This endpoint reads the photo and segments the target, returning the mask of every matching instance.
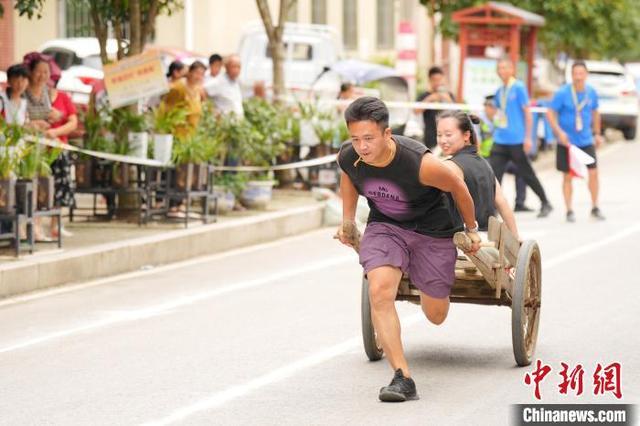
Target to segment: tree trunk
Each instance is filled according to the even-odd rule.
[[[269,47],[272,59],[273,81],[273,90],[274,98],[278,103],[285,94],[285,77],[284,72],[285,50],[284,44],[280,41],[275,43],[269,43]]]
[[[100,54],[101,62],[105,65],[108,61],[107,51],[106,47],[108,34],[107,22],[102,21],[100,12],[98,9],[99,0],[91,0],[89,3],[90,13],[94,29],[94,32],[98,41],[100,49]]]
[[[131,31],[130,37],[131,39],[129,49],[128,56],[132,56],[141,53],[143,46],[141,34],[142,18],[140,0],[129,0],[129,15],[130,33]]]
[[[436,41],[435,43],[436,36],[436,32],[435,7],[435,0],[430,0],[430,4],[427,8],[428,19],[430,23],[431,29],[429,38],[430,52],[430,66],[434,66],[436,63]]]

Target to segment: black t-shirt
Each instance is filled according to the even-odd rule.
[[[405,136],[392,135],[396,145],[396,153],[390,164],[385,167],[375,167],[360,161],[354,166],[359,157],[349,140],[343,144],[338,155],[338,163],[342,171],[347,174],[359,193],[367,199],[370,209],[368,222],[378,222],[389,223],[418,233],[435,237],[450,237],[462,228],[460,220],[456,221],[451,214],[448,199],[442,191],[436,188],[423,185],[420,181],[419,172],[422,158],[429,150],[422,144]]]
[[[440,111],[427,109],[428,110],[423,110],[422,114],[424,123],[424,135],[423,140],[425,144],[429,149],[433,149],[437,144],[437,136],[436,117]],[[422,102],[426,98],[434,92],[427,91],[417,97],[417,102]],[[450,91],[448,93],[452,100],[455,100],[454,96]]]
[[[495,216],[496,212],[495,205],[496,179],[493,170],[486,160],[478,155],[476,146],[467,146],[451,157],[451,160],[464,172],[464,181],[474,202],[476,219],[480,230],[486,231],[488,227],[488,221],[490,216]],[[458,214],[456,210],[453,214]]]

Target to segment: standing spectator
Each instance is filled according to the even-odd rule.
[[[240,117],[244,116],[242,93],[240,84],[238,80],[241,68],[241,63],[238,55],[231,55],[226,58],[224,63],[225,67],[225,74],[214,80],[205,88],[207,94],[212,100],[220,113],[228,113],[232,112]]]
[[[566,218],[568,222],[575,222],[575,216],[572,206],[572,176],[569,172],[569,148],[572,144],[596,159],[596,148],[600,147],[603,141],[601,134],[601,123],[598,98],[596,91],[586,83],[588,72],[586,65],[583,61],[575,61],[572,66],[572,83],[565,84],[555,94],[551,102],[547,115],[554,133],[558,141],[557,149],[556,166],[559,171],[563,172],[563,192],[566,208]],[[592,203],[591,216],[599,221],[605,219],[598,206],[599,182],[598,178],[597,161],[588,166],[588,184]]]
[[[423,93],[417,97],[417,102],[438,103],[454,103],[454,95],[448,90],[443,69],[437,66],[433,66],[428,71],[429,90]],[[415,113],[422,112],[424,124],[424,143],[430,149],[437,147],[437,136],[436,117],[439,111],[431,109],[417,110]]]
[[[167,73],[167,78],[170,84],[175,82],[185,77],[187,73],[187,68],[180,60],[175,60],[170,63]]]
[[[511,59],[501,59],[498,63],[497,72],[504,85],[497,90],[494,100],[498,109],[496,119],[496,128],[494,132],[494,143],[489,160],[497,179],[500,183],[506,167],[509,161],[513,161],[518,171],[529,187],[534,191],[541,201],[541,207],[538,217],[547,217],[552,209],[544,190],[534,171],[526,154],[531,148],[532,115],[529,106],[529,99],[525,85],[515,78],[515,67]]]
[[[21,64],[11,65],[7,70],[7,87],[5,93],[0,92],[0,114],[7,124],[17,124],[23,126],[27,123],[28,119],[27,110],[27,100],[23,97],[28,85],[28,69]]]
[[[223,58],[219,54],[215,53],[209,57],[209,67],[208,74],[205,81],[205,85],[206,85],[219,76],[223,65]]]
[[[57,139],[64,143],[68,143],[68,136],[77,129],[78,125],[77,111],[71,99],[67,94],[56,89],[60,76],[52,76],[53,86],[50,90],[50,97],[53,109],[60,113],[60,118],[58,121],[51,123],[51,127],[45,132],[45,136],[53,139]],[[54,180],[54,202],[56,207],[69,207],[73,205],[74,201],[74,196],[70,180],[71,168],[71,163],[68,151],[63,150],[55,161],[51,164],[52,173]],[[51,235],[55,240],[58,236],[57,217],[52,217],[51,224]],[[67,237],[73,235],[61,226],[61,235]]]
[[[207,67],[200,61],[195,61],[190,65],[185,79],[179,79],[172,84],[169,91],[161,103],[160,108],[167,108],[186,107],[188,111],[186,122],[176,130],[176,137],[183,137],[194,131],[199,121],[202,114],[202,84],[204,80],[204,75]]]

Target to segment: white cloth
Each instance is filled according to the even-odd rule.
[[[244,112],[242,102],[242,94],[241,87],[238,80],[231,80],[226,73],[210,80],[204,87],[208,96],[214,103],[217,109],[224,113],[235,112],[237,116],[244,117]]]
[[[570,145],[569,150],[569,158],[570,174],[575,177],[584,178],[587,176],[588,172],[587,166],[595,162],[595,159],[574,145]]]
[[[9,124],[13,124],[24,125],[27,120],[27,100],[21,97],[17,105],[6,96],[6,93],[0,92],[0,112],[4,116],[4,120]]]

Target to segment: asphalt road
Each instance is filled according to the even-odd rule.
[[[392,373],[385,361],[369,363],[362,349],[359,314],[360,270],[354,253],[332,240],[333,228],[211,257],[0,302],[0,425],[106,425],[167,424],[224,425],[379,424],[490,425],[509,424],[510,403],[535,403],[533,387],[525,385],[523,378],[533,367],[516,368],[511,347],[511,311],[507,308],[455,304],[443,326],[429,325],[415,305],[399,304],[405,347],[421,400],[400,404],[384,404],[377,401],[378,388],[388,383]],[[585,183],[576,184],[576,224],[565,224],[560,192],[560,175],[550,170],[540,175],[556,209],[548,219],[536,219],[534,214],[517,215],[523,236],[539,240],[543,259],[543,301],[537,357],[554,369],[541,384],[542,402],[637,403],[640,399],[639,315],[640,275],[636,266],[640,232],[639,143],[617,143],[601,154],[602,209],[608,220],[599,224],[588,219],[590,207]],[[610,394],[594,395],[592,374],[598,362],[605,366],[613,362],[621,363],[622,400]],[[560,362],[584,367],[584,393],[579,397],[559,394]],[[538,206],[534,194],[529,195],[529,205]],[[513,185],[507,178],[505,188],[511,194]]]

